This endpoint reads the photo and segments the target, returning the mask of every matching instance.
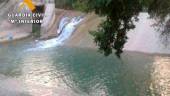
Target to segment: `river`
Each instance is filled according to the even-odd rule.
[[[114,55],[105,58],[102,54],[98,53],[96,49],[80,48],[61,46],[51,48],[34,50],[28,50],[31,48],[35,47],[35,42],[28,40],[22,40],[24,41],[15,42],[4,45],[0,45],[0,96],[169,96],[170,80],[169,72],[170,66],[170,56],[150,55],[141,53],[129,52],[124,52],[121,59],[119,59]]]

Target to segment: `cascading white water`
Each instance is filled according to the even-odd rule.
[[[65,25],[69,23],[69,18],[67,17],[63,17],[65,18],[62,18],[59,24],[59,28],[57,29],[57,33],[60,34],[65,26]]]
[[[72,34],[75,30],[76,29],[76,25],[77,25],[83,20],[81,16],[79,17],[75,17],[71,19],[68,17],[63,17],[60,22],[59,27],[57,31],[57,32],[59,35],[57,38],[51,39],[45,41],[41,41],[37,44],[38,48],[44,48],[42,49],[47,48],[49,48],[54,47],[58,45],[62,45],[66,39],[68,39]]]

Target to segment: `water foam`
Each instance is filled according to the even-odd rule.
[[[58,37],[51,39],[43,41],[38,41],[36,44],[36,48],[30,49],[32,50],[39,49],[43,49],[50,48],[63,45],[65,40],[69,38],[75,30],[77,25],[84,19],[80,16],[78,17],[71,18],[67,17],[63,17],[60,22],[57,32],[59,35]]]

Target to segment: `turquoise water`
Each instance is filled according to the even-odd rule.
[[[104,57],[102,54],[98,53],[96,49],[82,48],[69,47],[63,46],[45,49],[27,50],[34,47],[35,47],[34,43],[29,41],[23,41],[21,42],[17,42],[4,45],[0,44],[0,96],[169,96],[169,83],[170,79],[168,73],[165,77],[163,72],[167,73],[169,69],[170,61],[170,57],[168,56],[149,55],[140,53],[126,52],[122,55],[122,59],[118,59],[114,54],[108,57]],[[159,85],[159,81],[167,81],[160,84]]]

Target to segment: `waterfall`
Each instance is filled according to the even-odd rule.
[[[72,34],[75,30],[76,29],[76,25],[77,25],[83,20],[81,16],[77,17],[75,17],[71,19],[72,18],[67,17],[63,17],[60,22],[59,25],[57,32],[59,35],[59,36],[53,39],[50,39],[45,41],[41,41],[37,44],[38,48],[44,48],[42,49],[47,48],[49,48],[54,47],[60,45],[62,45],[66,39],[68,39]]]
[[[69,18],[67,17],[63,17],[65,18],[62,18],[59,24],[59,28],[57,29],[57,33],[60,34],[65,26],[66,25],[69,23]]]

